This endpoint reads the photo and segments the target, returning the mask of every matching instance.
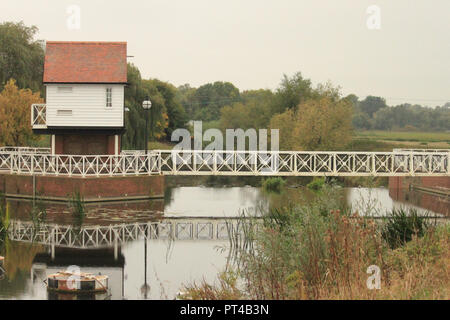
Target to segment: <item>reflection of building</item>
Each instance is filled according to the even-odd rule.
[[[415,190],[394,188],[389,188],[389,194],[392,199],[399,202],[410,205],[413,205],[424,209],[430,211],[448,216],[450,215],[450,201],[449,197],[438,196],[438,195]]]
[[[433,212],[449,216],[450,212],[450,201],[449,197],[450,191],[450,177],[389,177],[389,194],[391,198],[397,201],[417,206]]]
[[[86,225],[109,225],[118,221],[127,221],[127,223],[141,222],[159,218],[164,213],[164,200],[156,199],[151,200],[131,201],[124,201],[104,203],[89,203],[85,204],[86,212],[83,222]],[[73,220],[70,209],[66,202],[50,202],[42,201],[38,203],[39,209],[45,209],[46,217],[44,221],[64,225],[72,224]],[[23,221],[29,221],[33,206],[33,201],[27,200],[7,199],[12,214],[11,218]]]
[[[124,270],[125,260],[122,254],[119,245],[113,248],[91,249],[55,248],[53,252],[37,254],[34,259],[31,271],[31,278],[32,282],[43,279],[46,279],[48,275],[66,270],[69,266],[76,266],[80,268],[81,272],[105,275],[109,277],[109,287],[108,294],[99,294],[77,295],[52,293],[47,294],[49,299],[71,299],[75,298],[82,299],[103,299],[107,298],[116,299],[122,299],[124,292]]]

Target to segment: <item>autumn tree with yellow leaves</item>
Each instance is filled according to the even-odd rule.
[[[352,107],[349,101],[325,95],[319,98],[309,99],[299,105],[296,110],[289,109],[283,113],[275,115],[271,120],[270,124],[271,128],[280,130],[280,147],[285,150],[339,150],[343,148],[351,141],[352,135]]]
[[[34,93],[29,89],[19,89],[16,84],[15,80],[11,79],[6,84],[3,90],[0,94],[0,146],[24,146],[36,139],[32,132],[30,116],[31,113],[30,108],[33,103],[43,103],[43,99],[40,97],[40,93]]]

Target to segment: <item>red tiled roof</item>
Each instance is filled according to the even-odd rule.
[[[46,47],[43,83],[127,83],[127,46],[126,42],[62,42],[48,41]]]

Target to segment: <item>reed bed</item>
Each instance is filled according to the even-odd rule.
[[[412,210],[392,211],[386,219],[377,219],[367,218],[346,208],[339,208],[340,201],[333,196],[336,192],[328,188],[312,203],[305,205],[292,205],[284,208],[272,209],[261,219],[244,219],[241,224],[254,224],[251,228],[243,227],[250,239],[243,240],[242,235],[230,234],[230,243],[235,263],[220,274],[216,282],[211,284],[205,282],[188,284],[183,289],[185,299],[357,299],[450,299],[450,277],[448,269],[450,262],[450,226],[446,224],[439,225],[426,222],[426,217],[422,217]],[[380,271],[380,289],[370,288],[368,284],[370,266],[376,266]]]

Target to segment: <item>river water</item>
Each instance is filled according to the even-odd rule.
[[[11,217],[18,231],[2,244],[0,254],[5,257],[4,267],[5,271],[0,280],[0,299],[73,299],[77,296],[48,294],[43,281],[47,275],[67,268],[72,265],[78,266],[82,272],[101,273],[109,276],[109,294],[79,297],[91,299],[174,299],[184,284],[205,280],[211,282],[225,269],[229,260],[227,245],[226,218],[237,217],[241,212],[254,213],[300,198],[307,200],[315,195],[305,188],[287,188],[281,195],[265,193],[260,187],[244,186],[213,187],[197,186],[174,186],[167,189],[165,199],[132,203],[93,205],[86,206],[87,213],[83,221],[75,221],[65,204],[45,204],[47,215],[38,228],[62,228],[56,238],[49,237],[50,232],[32,236],[30,229],[24,229],[24,225],[31,225],[31,203],[26,201],[8,200]],[[449,204],[447,200],[417,193],[406,191],[400,195],[385,188],[341,188],[342,199],[356,211],[362,211],[370,207],[374,215],[383,215],[389,209],[401,207],[413,207],[422,212],[430,212],[434,215],[448,214]],[[71,243],[68,235],[63,234],[66,229],[87,230],[83,242]],[[109,241],[106,230],[111,226],[122,235],[118,241]],[[146,240],[142,229],[145,225],[149,226]]]

